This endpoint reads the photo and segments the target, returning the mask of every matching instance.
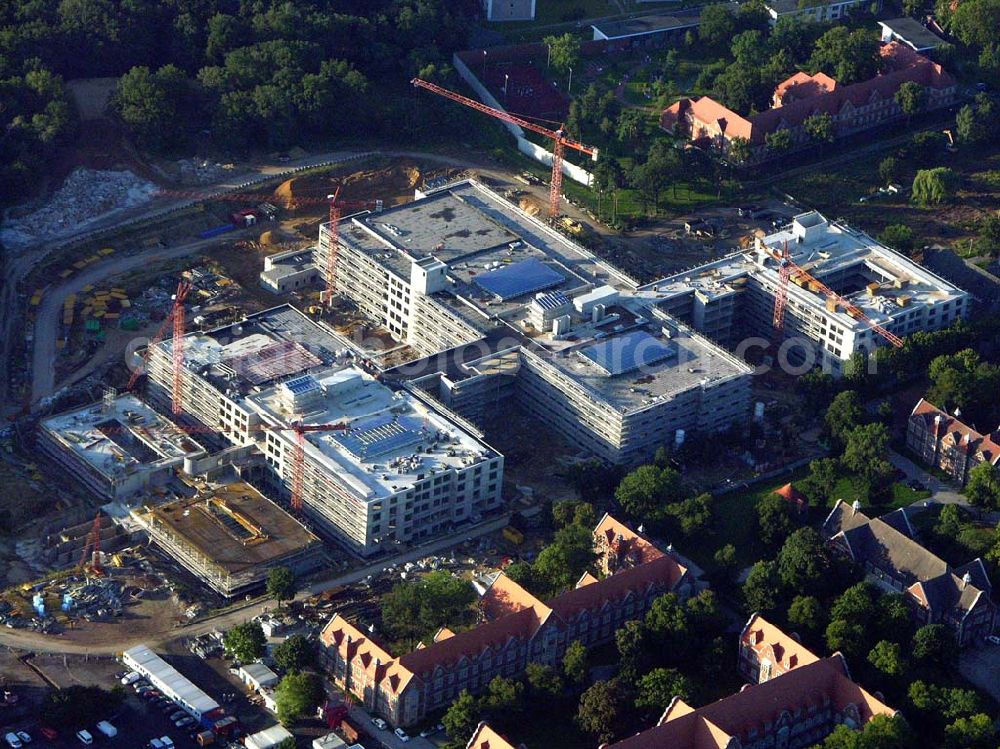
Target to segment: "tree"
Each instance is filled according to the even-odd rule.
[[[905,596],[898,593],[886,593],[879,598],[876,605],[876,614],[872,639],[876,636],[896,642],[901,642],[908,638],[913,629],[910,610],[907,604]]]
[[[154,73],[146,66],[135,66],[118,80],[110,101],[110,107],[143,146],[155,150],[161,150],[176,146],[185,134],[185,127],[180,123],[187,119],[188,110],[184,103],[191,98],[190,85],[183,71],[172,65],[166,65]]]
[[[646,628],[651,638],[657,645],[660,652],[670,659],[677,658],[690,631],[687,611],[675,593],[667,593],[655,598],[644,620]]]
[[[736,164],[742,164],[748,161],[752,154],[751,146],[749,139],[738,136],[727,140],[727,145],[726,152],[729,158]]]
[[[775,155],[783,153],[791,149],[794,144],[790,131],[786,129],[781,129],[765,135],[765,144],[769,152]]]
[[[870,583],[862,582],[849,587],[832,603],[830,615],[832,620],[842,620],[858,624],[866,629],[874,622],[878,614],[877,602],[878,598],[878,592]]]
[[[886,226],[878,236],[880,242],[901,251],[906,252],[913,249],[914,245],[914,237],[913,230],[908,226],[901,224],[893,224]]]
[[[956,135],[959,141],[966,143],[984,143],[995,139],[1000,132],[1000,126],[996,121],[996,102],[989,95],[979,94],[973,103],[964,105],[958,112],[956,116]]]
[[[481,705],[495,716],[506,716],[523,710],[523,699],[524,685],[521,681],[511,678],[503,677],[498,675],[491,680],[486,691],[481,700]]]
[[[820,630],[823,619],[822,605],[816,597],[805,595],[796,595],[790,604],[787,617],[790,625],[806,634],[814,634]]]
[[[718,570],[718,573],[722,579],[729,579],[735,571],[736,567],[736,550],[734,545],[730,543],[723,546],[716,551],[713,558]]]
[[[835,78],[839,86],[866,80],[874,77],[879,69],[880,63],[878,35],[867,29],[859,29],[852,31],[846,26],[835,26],[823,34],[816,42],[808,65],[814,70],[821,70]]]
[[[590,529],[574,523],[558,530],[552,542],[541,551],[533,566],[535,574],[544,581],[548,591],[558,591],[572,586],[593,563],[596,557],[593,547],[593,541]]]
[[[956,749],[986,749],[995,745],[995,740],[997,732],[993,718],[984,713],[978,713],[969,717],[959,718],[945,728],[947,746]]]
[[[1000,508],[1000,477],[995,466],[988,461],[983,461],[969,470],[968,481],[965,488],[966,497],[972,505],[980,508],[992,510]]]
[[[778,607],[782,594],[781,586],[776,564],[772,561],[765,561],[761,560],[753,565],[743,586],[743,595],[747,610],[751,612],[768,612],[774,610]]]
[[[589,658],[587,649],[580,640],[574,640],[568,645],[564,654],[562,664],[563,672],[569,682],[575,685],[582,685],[587,678],[589,670],[588,662]]]
[[[543,39],[543,43],[547,45],[550,64],[559,72],[565,74],[570,68],[574,68],[579,64],[581,45],[580,40],[571,33],[566,33],[559,36],[548,36]]]
[[[295,634],[288,637],[274,648],[273,657],[276,664],[283,669],[290,672],[302,671],[313,666],[315,662],[315,654],[313,646],[306,637],[300,634]]]
[[[846,434],[846,443],[842,460],[844,466],[866,481],[871,486],[879,487],[892,477],[893,468],[887,457],[890,438],[888,430],[883,423],[873,423],[856,427]]]
[[[260,624],[256,621],[249,621],[235,626],[225,633],[223,641],[226,652],[230,654],[239,661],[243,663],[251,663],[262,657],[266,647],[266,637]]]
[[[555,524],[560,528],[571,524],[575,524],[590,529],[594,527],[597,521],[596,512],[592,504],[578,500],[564,500],[554,503],[552,511]]]
[[[954,194],[957,179],[955,173],[950,169],[943,166],[930,169],[922,169],[917,171],[912,187],[912,198],[915,203],[923,206],[940,204],[949,200]]]
[[[663,518],[665,511],[665,505],[680,499],[680,476],[676,470],[668,467],[662,468],[652,465],[642,465],[624,477],[615,493],[616,500],[631,517],[637,520],[647,520]]]
[[[473,734],[480,720],[480,709],[476,699],[464,688],[455,699],[442,718],[442,722],[449,738],[453,741],[459,743],[463,746]]]
[[[758,536],[767,547],[773,549],[780,546],[785,540],[798,526],[792,507],[785,499],[773,492],[760,499],[757,505]]]
[[[282,602],[293,599],[296,593],[296,582],[294,573],[288,567],[278,566],[268,570],[266,582],[266,593],[278,603],[279,608]]]
[[[895,95],[895,100],[903,113],[908,119],[922,110],[926,106],[927,94],[926,89],[918,83],[911,81],[905,81],[900,86]]]
[[[859,749],[908,749],[914,745],[914,738],[911,730],[903,718],[898,714],[890,716],[884,714],[874,716],[862,729]]]
[[[830,565],[826,544],[817,531],[810,527],[803,527],[793,532],[785,541],[777,557],[778,576],[785,587],[800,594],[822,587],[824,576],[828,574]]]
[[[600,743],[608,743],[615,739],[625,703],[625,691],[616,679],[600,681],[593,684],[582,694],[577,712],[576,721],[582,730],[595,736]]]
[[[865,635],[865,630],[861,625],[842,619],[834,619],[827,627],[825,634],[826,643],[829,651],[839,651],[852,656],[863,653],[863,643]]]
[[[684,605],[690,631],[698,632],[701,636],[706,637],[710,636],[714,633],[724,634],[727,621],[714,591],[706,588],[695,595],[688,598]]]
[[[980,226],[980,244],[985,253],[994,256],[1000,253],[1000,215],[987,215],[982,220]]]
[[[435,571],[416,581],[399,583],[382,598],[382,615],[383,625],[394,638],[422,638],[430,635],[443,626],[472,623],[475,615],[472,605],[476,599],[475,591],[467,581],[452,575],[446,570]]]
[[[911,654],[915,661],[922,664],[943,668],[948,668],[953,664],[957,654],[957,649],[954,638],[946,626],[941,624],[929,624],[921,627],[915,632],[912,639]]]
[[[619,673],[622,679],[630,684],[634,682],[639,676],[639,669],[645,653],[645,630],[641,621],[634,620],[628,620],[615,633],[615,641],[618,654]]]
[[[551,666],[533,662],[526,665],[525,676],[530,690],[533,697],[539,697],[545,700],[556,700],[563,694],[564,685],[559,672]]]
[[[831,440],[839,446],[843,446],[848,432],[864,423],[865,419],[864,405],[858,393],[853,390],[845,390],[835,396],[828,409],[824,418],[824,430]]]
[[[867,658],[869,663],[881,672],[889,676],[900,676],[905,671],[906,665],[901,653],[901,649],[898,643],[881,640],[869,652]]]
[[[899,160],[893,156],[888,156],[879,163],[878,172],[880,179],[886,185],[894,183],[900,179],[901,173],[901,166]]]
[[[982,361],[978,353],[971,349],[965,349],[956,353],[939,356],[931,360],[928,370],[931,385],[925,397],[946,410],[960,409],[964,419],[980,422],[995,422],[1000,416],[994,395],[1000,387],[1000,367]]]
[[[700,18],[698,33],[702,42],[711,47],[720,47],[731,40],[736,30],[736,20],[729,6],[723,3],[710,5],[703,8]]]
[[[711,494],[704,493],[695,497],[689,498],[668,506],[667,515],[675,529],[685,538],[690,538],[703,532],[710,527],[713,519],[713,510],[714,500]]]
[[[324,692],[321,679],[318,675],[313,673],[304,672],[286,674],[275,690],[276,713],[280,722],[285,725],[293,723],[303,716],[311,714],[324,698]]]
[[[819,113],[810,116],[803,121],[803,126],[805,131],[813,141],[821,144],[826,143],[832,143],[835,138],[835,129],[832,117],[827,113]]]
[[[677,669],[667,668],[655,668],[640,679],[637,688],[636,705],[638,709],[651,711],[660,715],[670,703],[675,696],[688,701],[692,692],[692,686],[689,680]]]
[[[809,474],[806,479],[799,483],[798,487],[815,506],[825,506],[833,496],[837,482],[840,478],[841,468],[839,461],[834,458],[822,458],[814,460],[809,463]]]
[[[276,745],[275,749],[296,749],[297,745],[297,739],[293,736],[288,736],[283,739]]]

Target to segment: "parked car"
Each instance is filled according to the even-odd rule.
[[[117,728],[114,725],[107,721],[101,721],[96,724],[97,730],[101,732],[106,738],[113,738],[117,736],[118,732]]]
[[[12,749],[21,749],[22,743],[16,734],[12,732],[5,733],[4,739],[8,746]]]
[[[188,716],[175,721],[175,725],[179,728],[183,728],[187,726],[191,725],[195,722],[194,718]]]
[[[994,635],[990,635],[986,638],[989,643],[995,645],[1000,645],[1000,636]]]
[[[162,706],[161,710],[164,714],[168,714],[174,712],[177,708],[176,704],[171,701],[169,701]]]
[[[160,741],[164,748],[165,749],[174,749],[174,743],[171,737],[166,735],[160,737]]]
[[[54,729],[47,727],[41,727],[39,730],[45,738],[51,741],[57,740],[59,736],[58,732]]]
[[[410,738],[403,728],[396,728],[393,732],[400,741],[404,743],[409,742]]]
[[[168,718],[172,721],[176,721],[182,719],[180,718],[188,717],[186,712],[182,710],[177,710],[170,714]]]
[[[139,673],[134,671],[130,671],[124,676],[120,678],[120,683],[126,686],[135,683],[143,677]]]
[[[388,730],[388,725],[384,719],[376,717],[371,719],[371,723],[377,728],[381,730]]]
[[[90,746],[93,742],[93,737],[87,729],[83,729],[76,732],[76,737],[82,744]]]
[[[16,734],[23,744],[31,743],[32,738],[27,732],[23,731],[17,731]]]
[[[154,738],[149,741],[148,745],[148,749],[163,749],[164,745],[159,738]]]

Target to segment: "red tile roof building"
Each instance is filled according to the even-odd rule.
[[[791,636],[755,613],[750,618],[741,632],[739,643],[738,671],[745,680],[752,684],[762,683],[801,666],[816,662],[819,658]]]
[[[431,644],[395,658],[368,634],[337,613],[321,632],[320,639],[324,663],[334,681],[362,699],[367,708],[397,726],[409,726],[423,719],[429,712],[448,706],[463,688],[475,693],[483,691],[494,676],[519,676],[530,662],[558,665],[568,644],[577,639],[589,648],[610,641],[625,621],[642,617],[657,597],[671,591],[684,598],[693,593],[693,582],[685,566],[606,514],[593,533],[603,580],[585,574],[575,587],[544,603],[501,573],[481,598],[480,609],[484,622],[470,630],[455,633],[443,628]]]
[[[766,136],[781,129],[788,129],[796,145],[805,145],[810,141],[803,124],[811,115],[831,114],[837,138],[862,131],[903,116],[894,96],[904,82],[915,82],[924,87],[927,93],[926,109],[931,110],[949,106],[955,101],[957,86],[955,81],[940,65],[894,41],[881,47],[884,72],[869,80],[842,86],[827,75],[808,76],[800,72],[778,85],[774,94],[775,108],[744,117],[708,97],[682,99],[664,110],[661,116],[661,129],[688,134],[692,141],[726,150],[734,138],[749,140],[756,160],[766,158],[765,143]]]
[[[518,749],[485,722],[480,722],[476,730],[467,744],[466,749]]]
[[[845,661],[838,652],[831,656],[791,669],[781,677],[745,687],[739,692],[700,708],[694,709],[676,696],[655,727],[611,745],[606,749],[754,749],[779,746],[785,749],[804,749],[819,743],[840,724],[859,730],[876,715],[894,715],[895,711],[851,680]]]
[[[967,481],[969,473],[976,465],[987,462],[1000,467],[1000,430],[994,435],[984,435],[922,398],[912,411],[908,421],[906,440],[907,447],[926,463],[944,471],[963,484]]]

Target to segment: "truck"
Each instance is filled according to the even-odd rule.
[[[118,732],[117,728],[104,719],[96,724],[96,727],[98,731],[108,738],[113,738],[117,736]]]
[[[196,741],[200,747],[205,747],[215,743],[216,739],[215,733],[210,730],[199,732],[195,737]]]

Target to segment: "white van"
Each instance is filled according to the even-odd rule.
[[[132,684],[142,678],[141,674],[135,671],[131,671],[120,679],[121,684],[127,686]]]
[[[154,738],[149,741],[149,749],[164,749],[164,744],[158,738]]]
[[[114,738],[118,732],[117,728],[107,721],[101,721],[96,724],[96,728],[105,736],[108,738]]]
[[[81,743],[85,745],[91,745],[93,742],[93,737],[88,730],[84,729],[76,732],[76,736]]]
[[[22,742],[16,734],[12,732],[5,733],[4,739],[8,746],[12,749],[22,749]]]
[[[165,749],[174,749],[174,743],[169,736],[164,735],[160,737],[160,741],[164,748]]]

